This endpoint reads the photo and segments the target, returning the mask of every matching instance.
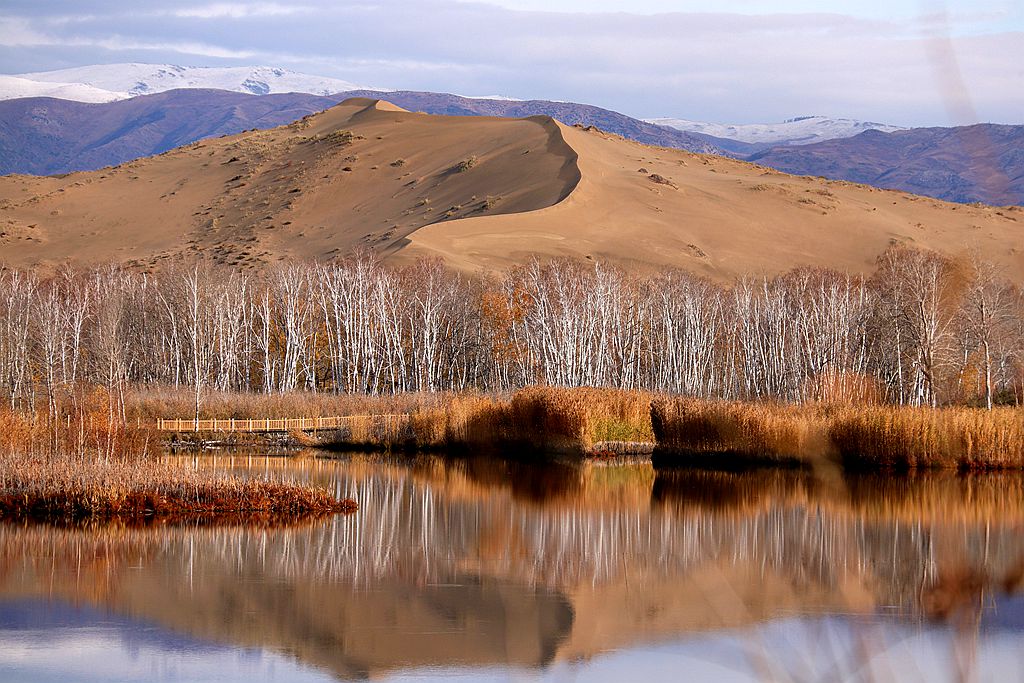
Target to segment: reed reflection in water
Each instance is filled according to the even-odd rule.
[[[546,676],[581,667],[594,674],[654,656],[690,657],[754,680],[779,678],[780,672],[811,681],[843,665],[879,681],[873,664],[888,658],[896,669],[923,656],[930,671],[938,660],[952,679],[1019,664],[1024,650],[1018,593],[1024,576],[1024,488],[1020,477],[1010,475],[822,478],[800,471],[773,470],[758,472],[656,471],[643,462],[622,466],[570,463],[540,466],[493,459],[350,457],[337,459],[220,456],[187,461],[197,466],[318,483],[359,501],[360,513],[298,528],[178,528],[65,530],[0,527],[0,581],[5,599],[44,598],[94,606],[201,640],[279,653],[343,679],[456,667],[465,672],[543,668]],[[825,632],[836,646],[814,645]],[[927,656],[930,647],[944,653],[940,660]],[[722,652],[720,662],[700,655]]]

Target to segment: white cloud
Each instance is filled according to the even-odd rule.
[[[256,17],[276,17],[310,13],[315,12],[316,8],[308,6],[286,5],[275,3],[259,2],[255,3],[215,3],[153,13],[159,15],[167,15],[182,18],[193,18],[206,19],[229,18],[234,19]]]
[[[80,15],[74,0],[34,3],[29,0],[9,0],[0,22],[0,58],[12,73],[110,61],[179,62],[192,65],[260,62],[394,88],[468,92],[503,92],[512,97],[583,101],[636,115],[750,122],[781,119],[804,114],[846,116],[909,125],[952,123],[949,86],[936,77],[943,68],[927,50],[928,42],[943,25],[937,22],[835,14],[580,14],[510,11],[487,3],[446,0],[358,0],[354,3],[293,4],[280,2],[177,2],[157,0],[141,9],[120,0],[97,2]],[[1019,123],[1024,106],[1024,33],[1007,29],[958,32],[959,17],[950,15],[953,50],[979,119]]]
[[[7,46],[28,46],[48,44],[49,40],[45,35],[32,27],[32,23],[25,18],[0,16],[0,44]]]

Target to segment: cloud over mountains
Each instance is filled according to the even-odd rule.
[[[10,74],[103,62],[139,61],[215,65],[262,62],[362,83],[384,84],[393,88],[479,93],[591,102],[637,116],[672,116],[708,120],[778,120],[806,114],[838,115],[910,125],[967,123],[948,113],[965,110],[958,104],[966,99],[980,119],[1015,123],[1024,109],[1024,91],[1019,87],[1024,59],[1024,36],[1013,21],[993,21],[989,14],[956,18],[949,39],[946,24],[931,17],[897,19],[817,13],[766,14],[676,13],[581,12],[516,10],[488,3],[447,0],[368,0],[351,3],[215,2],[157,0],[142,4],[116,0],[90,2],[10,0],[0,12],[0,60]],[[952,83],[942,75],[952,62],[963,77]],[[572,2],[553,6],[571,10]]]

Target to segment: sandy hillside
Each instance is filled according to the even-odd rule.
[[[402,258],[438,253],[463,268],[486,267],[500,270],[534,253],[606,260],[645,270],[662,265],[680,266],[717,279],[752,273],[774,273],[800,265],[817,265],[861,272],[870,270],[877,255],[895,241],[934,249],[956,256],[974,249],[1005,266],[1017,280],[1024,279],[1024,209],[967,206],[845,182],[793,176],[745,162],[644,146],[593,130],[561,127],[565,141],[577,152],[582,179],[572,194],[558,205],[524,215],[485,217],[426,227],[413,234]]]
[[[600,259],[643,270],[674,264],[720,279],[743,273],[773,272],[808,264],[864,271],[889,243],[901,241],[959,255],[974,247],[1024,280],[1024,210],[971,207],[845,183],[790,176],[743,162],[645,146],[597,131],[567,127],[545,117],[518,119],[431,116],[404,111],[385,102],[357,98],[288,126],[205,141],[110,169],[48,178],[9,176],[0,178],[0,259],[15,265],[118,261],[145,269],[195,257],[252,269],[288,257],[332,259],[365,247],[397,263],[435,254],[463,270],[504,269],[532,255]]]

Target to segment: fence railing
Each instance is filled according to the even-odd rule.
[[[307,431],[338,429],[355,420],[382,420],[389,421],[396,418],[406,418],[408,415],[382,414],[380,415],[359,415],[307,418],[199,419],[168,419],[158,418],[156,426],[158,431],[174,431],[178,432],[191,431],[245,432],[274,432]]]

